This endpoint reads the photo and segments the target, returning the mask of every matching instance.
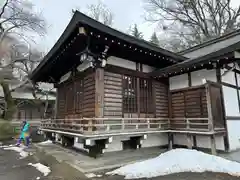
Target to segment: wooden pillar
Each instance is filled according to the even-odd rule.
[[[54,108],[55,106],[54,111],[54,119],[56,119],[58,114],[57,115],[58,111],[58,100],[59,96],[58,98],[59,91],[58,93],[59,89],[58,91],[58,86],[53,86],[56,88],[57,88],[55,101]]]
[[[188,149],[192,149],[192,141],[191,137],[193,137],[189,134],[187,134],[187,143]]]
[[[220,86],[221,102],[222,110],[224,121],[224,125],[226,133],[227,134],[223,137],[224,139],[224,143],[225,151],[228,152],[229,150],[229,146],[228,131],[227,124],[226,113],[225,109],[224,100],[223,87],[221,83],[222,83],[221,70],[221,69],[219,66],[216,70],[217,82],[222,86]]]
[[[197,144],[196,135],[194,135],[193,138],[193,147],[196,148],[197,148]]]
[[[138,103],[137,108],[137,115],[139,119],[140,117],[140,80],[138,76],[137,81],[136,87],[137,85],[136,89],[137,87],[137,105]],[[141,71],[141,64],[140,63],[136,63],[136,71]]]
[[[208,113],[209,127],[208,126],[209,130],[210,131],[214,131],[213,122],[212,107],[211,99],[210,90],[210,85],[208,82],[205,87],[206,89],[207,106]]]
[[[216,141],[215,143],[216,139],[215,141],[215,135],[211,135],[210,137],[211,141],[211,151],[212,155],[216,155],[217,154],[216,149]]]
[[[98,118],[104,117],[104,69],[102,68],[97,68],[95,74],[95,95],[96,93],[95,100],[95,117]]]

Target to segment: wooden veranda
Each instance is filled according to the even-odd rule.
[[[42,129],[60,130],[63,131],[89,135],[94,134],[103,134],[139,132],[153,131],[160,132],[174,132],[191,133],[212,134],[224,132],[225,127],[223,113],[222,100],[220,94],[220,85],[216,83],[208,82],[206,84],[199,86],[177,90],[170,91],[169,102],[169,117],[138,118],[111,117],[93,118],[81,118],[51,119],[43,120],[41,124]]]

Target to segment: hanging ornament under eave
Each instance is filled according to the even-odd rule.
[[[84,27],[79,27],[79,34],[81,34],[86,35],[86,31]]]

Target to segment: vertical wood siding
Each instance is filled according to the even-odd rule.
[[[153,85],[155,92],[155,105],[156,117],[169,117],[169,110],[168,93],[168,87],[167,85],[162,83],[158,81],[154,81]]]
[[[67,83],[60,85],[57,89],[58,93],[57,94],[58,101],[57,102],[57,118],[62,119],[75,119],[85,117],[94,117],[95,115],[95,73],[91,73],[84,76],[79,76],[73,79]]]
[[[83,109],[83,116],[86,117],[94,117],[95,115],[95,73],[91,73],[93,74],[87,75],[84,79],[84,88]]]
[[[183,90],[175,91],[171,93],[172,103],[171,101],[172,107],[172,117],[175,118],[184,118],[182,117],[191,118],[201,118],[199,117],[206,118],[208,115],[207,110],[206,91],[205,87],[198,87],[200,88],[191,89],[187,89]]]
[[[122,117],[122,105],[123,101],[122,94],[122,76],[123,75],[119,74],[108,72],[105,71],[104,74],[104,117]]]

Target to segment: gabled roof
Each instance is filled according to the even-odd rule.
[[[79,24],[83,24],[102,32],[106,33],[111,36],[115,37],[122,40],[127,43],[135,45],[142,48],[147,49],[156,53],[161,53],[161,54],[170,58],[177,62],[185,61],[185,57],[169,51],[158,47],[146,41],[138,39],[132,36],[123,33],[105,25],[83,14],[76,10],[71,20],[63,33],[56,43],[49,52],[44,58],[42,62],[39,65],[33,72],[30,78],[35,81],[39,81],[41,78],[37,77],[41,74],[42,70],[50,64],[56,54],[58,50],[67,40]]]
[[[180,52],[179,53],[179,54],[191,59],[197,58],[208,54],[213,53],[221,49],[232,45],[238,42],[239,42],[240,36],[240,29],[237,30],[232,32],[221,36],[210,40],[198,45]]]

